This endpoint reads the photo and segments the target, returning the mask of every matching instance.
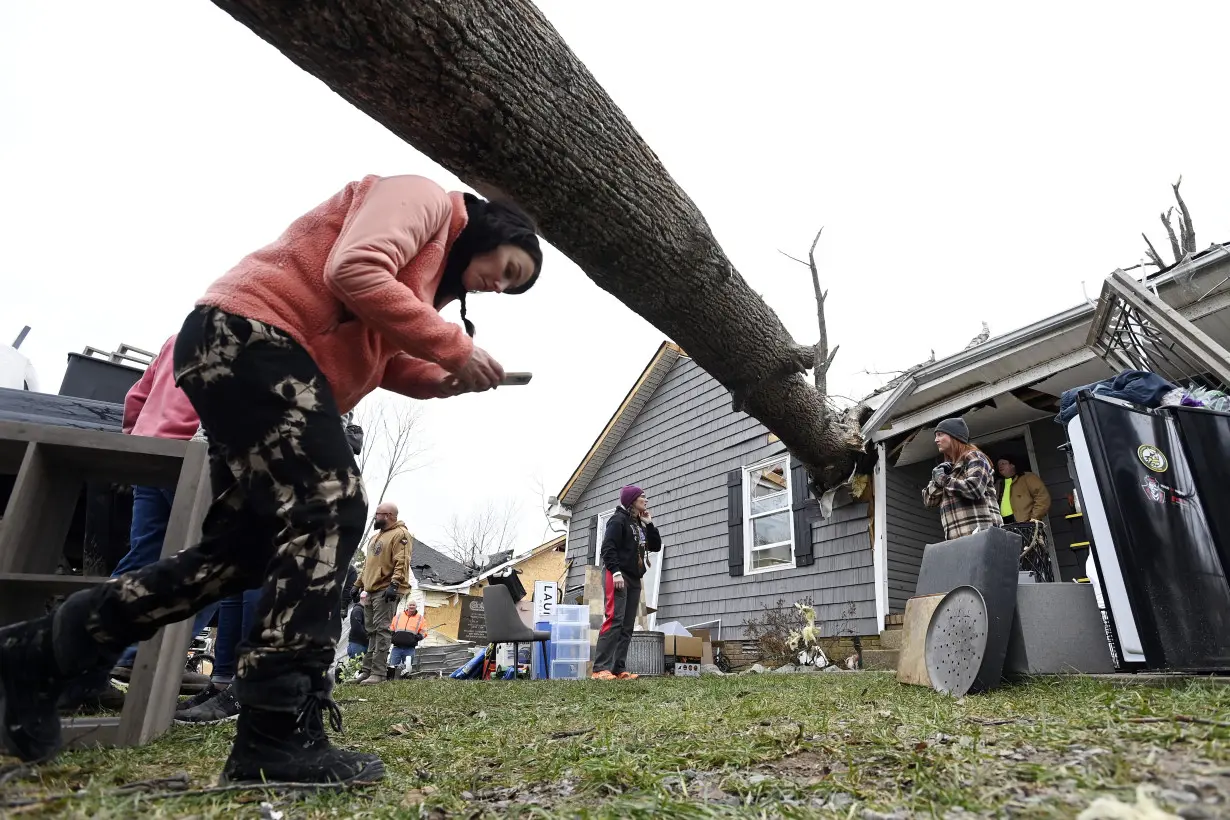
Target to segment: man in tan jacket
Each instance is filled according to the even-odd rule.
[[[364,615],[364,627],[368,635],[368,647],[356,680],[365,684],[380,684],[386,680],[388,658],[391,647],[391,627],[399,595],[408,589],[407,580],[411,549],[411,536],[404,522],[399,520],[397,506],[385,501],[379,505],[373,518],[373,527],[376,531],[367,545],[364,567],[355,587],[359,593]]]
[[[1001,512],[1005,523],[1025,523],[1044,520],[1051,506],[1052,499],[1045,485],[1037,475],[1031,472],[1019,472],[1013,457],[1005,456],[998,459],[996,464],[1000,479],[997,483],[997,496],[1000,500]]]

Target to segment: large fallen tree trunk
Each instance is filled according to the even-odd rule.
[[[802,374],[814,364],[815,347],[796,344],[775,314],[732,267],[695,204],[683,192],[612,100],[530,0],[348,0],[288,3],[277,0],[213,0],[219,6],[347,100],[484,194],[512,196],[536,217],[545,238],[578,264],[595,282],[669,336],[734,395],[735,406],[762,421],[810,469],[818,483],[832,487],[848,477],[854,464],[847,431]]]

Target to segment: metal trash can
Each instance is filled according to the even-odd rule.
[[[626,665],[627,672],[644,676],[661,676],[665,674],[664,641],[664,633],[649,631],[638,631],[633,633],[630,643]]]

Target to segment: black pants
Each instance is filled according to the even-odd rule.
[[[208,435],[213,502],[205,520],[200,544],[85,593],[95,598],[85,628],[95,642],[111,649],[151,637],[159,627],[182,620],[210,603],[251,588],[261,588],[255,624],[239,648],[235,695],[246,707],[295,712],[309,692],[322,690],[340,629],[339,588],[365,527],[366,501],[359,472],[328,382],[307,352],[282,330],[209,308],[198,308],[187,319],[175,344],[175,378],[194,406]]]
[[[605,616],[597,645],[594,672],[607,671],[617,675],[626,671],[626,659],[634,629],[642,587],[640,579],[632,579],[624,576],[625,586],[623,590],[615,590],[612,573],[604,569],[604,594]]]

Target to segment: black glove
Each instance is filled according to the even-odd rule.
[[[945,462],[933,468],[932,477],[933,482],[938,484],[943,483],[951,471],[953,466],[950,462]]]
[[[397,584],[392,584],[383,591],[383,596],[386,601],[394,601],[399,597],[398,592]]]

